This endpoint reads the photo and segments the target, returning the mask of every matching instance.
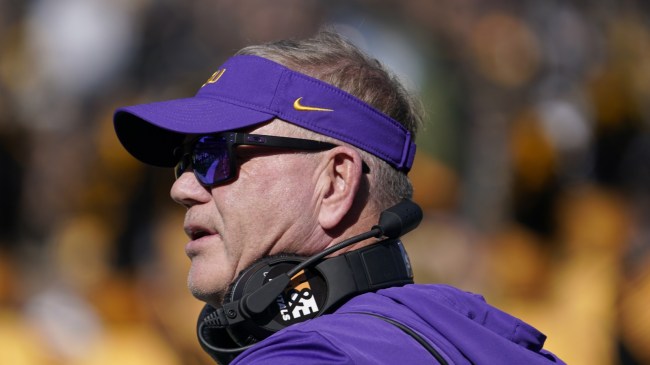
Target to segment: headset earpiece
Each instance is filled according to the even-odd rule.
[[[291,278],[286,279],[286,274],[307,260],[300,257],[273,257],[263,259],[243,271],[232,286],[221,308],[203,312],[198,324],[198,335],[203,347],[209,352],[223,352],[240,351],[253,344],[288,326],[332,312],[351,297],[367,292],[389,287],[413,283],[410,264],[400,241],[392,238],[345,254],[326,259],[315,265],[307,267],[299,271]],[[282,278],[289,283],[277,292],[272,291],[272,301],[259,312],[251,312],[247,306],[247,300],[269,288],[274,279],[283,285]],[[238,347],[222,346],[234,343]],[[228,340],[222,341],[226,335]],[[214,342],[209,337],[219,341]],[[218,343],[219,347],[213,346]]]
[[[287,326],[313,318],[319,315],[327,296],[326,280],[318,270],[307,269],[293,279],[285,290],[276,297],[275,303],[268,306],[263,313],[252,318],[227,328],[233,340],[241,346],[245,346],[265,338]],[[305,259],[294,256],[289,257],[279,257],[265,258],[243,271],[230,290],[230,295],[226,297],[224,304],[237,302],[256,291],[279,275],[285,274]]]

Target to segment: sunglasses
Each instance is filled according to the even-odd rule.
[[[175,152],[180,158],[174,170],[177,179],[191,167],[198,181],[206,187],[212,187],[233,180],[237,175],[237,159],[234,154],[234,147],[244,145],[317,152],[331,149],[337,147],[337,144],[304,139],[234,132],[225,132],[217,134],[202,135],[181,147]],[[369,172],[369,168],[363,163],[364,172]]]

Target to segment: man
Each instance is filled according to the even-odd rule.
[[[247,47],[223,64],[203,85],[195,97],[121,108],[115,114],[116,133],[127,150],[137,158],[152,165],[176,168],[177,179],[171,189],[171,197],[187,209],[184,228],[191,241],[184,248],[191,261],[187,284],[194,296],[208,304],[199,319],[198,335],[202,345],[217,361],[241,364],[328,363],[371,364],[543,364],[563,362],[542,348],[545,336],[526,324],[486,304],[481,297],[446,286],[412,284],[410,268],[398,236],[419,222],[410,222],[412,188],[407,175],[414,159],[416,131],[421,119],[415,104],[403,87],[380,64],[334,33],[322,32],[310,39]],[[406,205],[387,211],[386,217],[398,216],[398,229],[387,228],[382,212],[401,202]]]

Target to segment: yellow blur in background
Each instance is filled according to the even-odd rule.
[[[404,238],[419,282],[445,283],[484,295],[487,301],[535,326],[548,336],[547,348],[571,364],[608,365],[650,364],[650,174],[650,5],[640,0],[623,2],[599,1],[583,2],[444,0],[438,1],[200,0],[192,1],[32,0],[20,2],[0,1],[0,329],[0,364],[33,365],[119,364],[195,365],[212,363],[195,340],[195,323],[202,304],[190,296],[185,283],[189,260],[184,256],[183,208],[169,202],[172,172],[142,166],[122,149],[112,130],[112,112],[117,106],[191,96],[218,65],[238,49],[248,44],[309,35],[324,25],[332,25],[393,70],[421,100],[426,116],[412,173],[416,201],[426,210],[422,226]]]

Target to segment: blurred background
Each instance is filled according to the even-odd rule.
[[[191,96],[226,58],[243,46],[266,41],[307,36],[326,24],[332,25],[391,68],[422,100],[427,116],[412,177],[418,202],[426,209],[423,225],[405,238],[419,282],[445,283],[483,294],[489,302],[529,322],[549,336],[546,347],[571,364],[610,365],[650,364],[650,93],[650,2],[626,0],[491,0],[337,0],[0,0],[0,364],[119,364],[194,365],[211,363],[197,345],[193,328],[202,303],[193,299],[184,285],[189,261],[184,255],[183,208],[169,201],[172,171],[145,167],[126,154],[113,134],[112,111],[122,105]]]

